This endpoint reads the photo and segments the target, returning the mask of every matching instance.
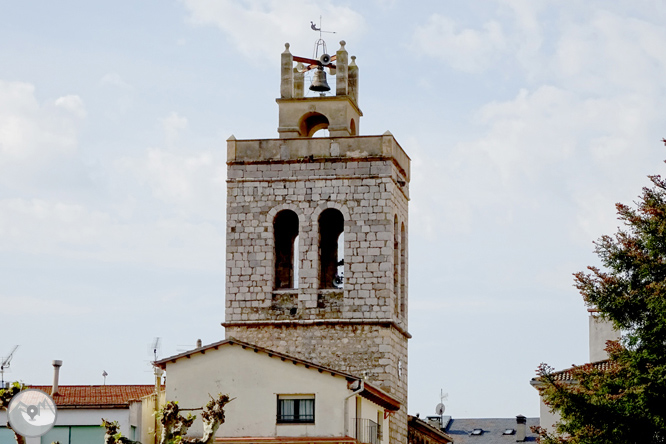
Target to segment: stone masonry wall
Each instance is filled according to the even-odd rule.
[[[397,295],[393,293],[393,220],[395,215],[406,224],[407,197],[393,178],[400,174],[390,160],[317,162],[229,165],[227,219],[227,281],[226,322],[251,321],[271,319],[276,315],[286,315],[294,319],[316,319],[322,316],[331,317],[330,310],[345,319],[394,319],[406,329],[407,319],[395,311]],[[285,303],[284,290],[274,290],[274,254],[273,223],[276,213],[288,208],[299,216],[299,274],[298,289],[285,292],[292,295],[293,305],[297,310],[277,312]],[[341,299],[329,290],[319,289],[318,216],[326,208],[335,208],[341,211],[345,219],[344,236],[344,295]]]
[[[395,266],[395,218],[398,217],[398,233],[403,224],[408,234],[409,160],[389,132],[385,136],[341,139],[294,139],[247,141],[247,149],[243,150],[243,141],[231,141],[229,151],[233,155],[228,162],[227,213],[226,298],[225,324],[227,336],[303,358],[345,372],[366,377],[402,402],[403,406],[390,420],[390,443],[407,443],[407,244],[404,249],[404,267]],[[328,208],[338,209],[344,217],[344,289],[319,289],[319,215]],[[299,256],[297,285],[290,289],[275,289],[274,239],[273,224],[277,212],[288,209],[297,214],[299,222],[298,248]],[[315,154],[293,159],[293,153],[306,153],[309,146]],[[405,308],[403,313],[399,308],[400,292],[404,292]],[[396,293],[395,274],[397,268],[400,285]]]

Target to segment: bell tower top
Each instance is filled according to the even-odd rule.
[[[276,100],[279,107],[279,130],[280,138],[310,138],[319,129],[328,129],[331,137],[357,136],[359,132],[359,121],[362,113],[358,106],[358,68],[353,55],[350,63],[344,40],[334,56],[324,54],[317,60],[292,55],[289,50],[289,43],[285,43],[285,50],[281,55],[281,78],[280,97]],[[329,73],[336,76],[335,95],[326,96],[324,92],[314,97],[304,97],[304,73],[312,69],[316,70],[310,90],[327,92],[330,88],[327,83],[324,68],[328,69]]]

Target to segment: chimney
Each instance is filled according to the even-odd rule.
[[[517,417],[516,415],[516,442],[524,442],[526,438],[526,417],[522,415],[518,415]]]
[[[52,390],[51,396],[55,396],[55,395],[59,394],[58,388],[59,380],[59,369],[62,365],[62,361],[60,360],[53,360],[52,364],[54,368],[54,376]]]
[[[203,347],[202,346],[202,341],[201,339],[197,339],[196,343],[196,347],[199,348]]]
[[[620,339],[620,335],[611,322],[600,318],[596,309],[587,309],[590,314],[589,321],[589,359],[591,363],[608,359],[608,355],[605,350],[606,346],[606,342],[610,340],[617,341]]]

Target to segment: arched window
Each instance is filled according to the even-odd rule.
[[[296,288],[294,278],[298,275],[297,264],[297,244],[299,228],[299,222],[297,214],[290,210],[282,210],[276,216],[273,223],[274,233],[275,259],[275,289]]]
[[[405,317],[406,311],[406,294],[407,290],[406,273],[407,272],[406,265],[406,256],[407,252],[406,239],[406,232],[404,223],[401,224],[400,239],[400,310],[401,316]]]
[[[318,131],[322,129],[327,129],[329,126],[329,122],[328,118],[324,115],[320,113],[314,112],[309,112],[302,116],[299,122],[299,135],[302,137],[311,137]]]
[[[394,226],[393,230],[394,238],[394,253],[393,257],[394,269],[394,289],[395,305],[395,309],[396,315],[399,311],[400,297],[400,286],[399,288],[400,280],[400,251],[399,247],[400,237],[398,219],[396,214],[394,217]]]
[[[341,212],[336,209],[325,209],[319,217],[319,251],[320,273],[320,288],[326,289],[343,287],[343,280],[342,271],[344,262],[343,255],[344,246],[339,246],[341,235],[344,230],[344,218]]]

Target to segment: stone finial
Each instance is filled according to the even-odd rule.
[[[281,98],[286,98],[288,99],[293,97],[293,57],[289,50],[289,43],[285,43],[285,51],[281,55],[281,75],[280,94]]]
[[[344,96],[348,95],[348,54],[346,50],[344,45],[346,44],[344,40],[340,41],[341,46],[336,53],[336,96]]]
[[[227,140],[227,161],[231,161],[235,160],[236,154],[237,139],[236,139],[234,135],[231,135]]]
[[[348,95],[352,98],[354,102],[358,105],[358,67],[355,62],[356,56],[351,56],[351,62],[348,66]]]

